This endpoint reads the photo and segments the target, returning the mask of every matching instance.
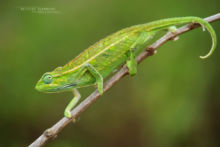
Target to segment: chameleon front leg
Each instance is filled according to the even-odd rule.
[[[65,109],[64,114],[65,117],[70,118],[71,118],[71,111],[80,99],[81,97],[81,96],[77,89],[75,88],[74,87],[73,92],[74,98],[71,100]]]
[[[137,64],[136,57],[134,53],[134,49],[131,49],[128,54],[129,54],[129,60],[126,61],[126,66],[128,67],[129,73],[131,76],[136,75],[137,71]]]
[[[86,64],[85,65],[85,66],[88,70],[94,77],[96,80],[96,81],[98,88],[99,93],[102,94],[103,92],[103,78],[101,74],[95,69],[95,67],[88,63]]]
[[[79,79],[81,75],[82,76],[85,72],[87,70],[93,75],[96,80],[96,82],[98,86],[98,90],[101,95],[103,92],[103,78],[99,72],[90,64],[85,64],[83,68],[82,68],[79,77],[78,75]],[[70,102],[65,109],[64,114],[64,116],[68,117],[66,118],[71,118],[71,111],[77,103],[80,100],[81,96],[77,89],[74,88],[73,91],[74,97]]]

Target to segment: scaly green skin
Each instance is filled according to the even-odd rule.
[[[88,86],[98,84],[98,89],[101,94],[102,92],[102,88],[103,78],[107,77],[113,71],[124,63],[126,62],[129,69],[130,74],[132,75],[136,74],[136,66],[137,64],[135,58],[142,50],[142,49],[146,48],[146,44],[158,31],[166,29],[171,26],[181,24],[193,22],[194,23],[199,23],[209,31],[211,35],[213,44],[211,49],[209,53],[201,58],[206,58],[212,54],[216,46],[216,36],[214,31],[210,24],[202,19],[197,17],[179,17],[175,18],[170,18],[156,21],[145,24],[138,25],[123,29],[101,40],[82,52],[82,53],[75,58],[64,66],[56,68],[54,71],[45,73],[42,77],[38,82],[36,86],[37,90],[45,92],[52,92],[69,91],[75,88],[79,88]],[[64,115],[71,118],[71,114],[66,114],[66,110]],[[69,111],[74,106],[70,105],[67,111]],[[173,26],[171,28],[172,32],[173,32]]]

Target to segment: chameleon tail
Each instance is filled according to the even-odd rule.
[[[190,17],[186,17],[170,18],[166,19],[149,23],[145,24],[144,25],[146,31],[151,31],[155,29],[163,29],[169,26],[180,24],[188,23],[192,22],[193,23],[199,23],[201,26],[206,28],[210,34],[212,39],[212,46],[209,52],[204,56],[200,56],[201,59],[204,59],[209,57],[214,51],[216,47],[217,43],[217,39],[216,34],[212,26],[206,21],[201,18],[197,17],[189,16]]]

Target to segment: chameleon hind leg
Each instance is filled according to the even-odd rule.
[[[128,67],[129,73],[131,76],[135,75],[137,72],[137,64],[136,57],[134,53],[133,49],[131,49],[128,54],[129,57],[129,58],[126,62],[126,66]]]
[[[85,66],[88,70],[93,76],[96,80],[96,81],[98,88],[99,93],[102,94],[103,92],[103,78],[101,74],[95,69],[95,67],[88,63],[86,64],[85,65]]]
[[[77,89],[74,88],[73,91],[74,97],[69,103],[65,109],[64,114],[65,117],[70,118],[71,118],[71,111],[80,99],[81,97],[81,96]]]
[[[128,67],[129,73],[131,76],[136,75],[137,71],[137,66],[136,55],[139,51],[138,50],[139,47],[140,49],[139,45],[145,44],[148,40],[152,38],[155,33],[155,31],[151,31],[153,32],[142,32],[136,41],[131,45],[130,50],[129,49],[127,56],[128,54],[128,60],[126,62],[126,66]]]

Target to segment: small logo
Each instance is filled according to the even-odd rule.
[[[41,14],[58,14],[61,12],[59,11],[55,8],[43,7],[18,7],[18,10],[22,12],[36,13]]]

